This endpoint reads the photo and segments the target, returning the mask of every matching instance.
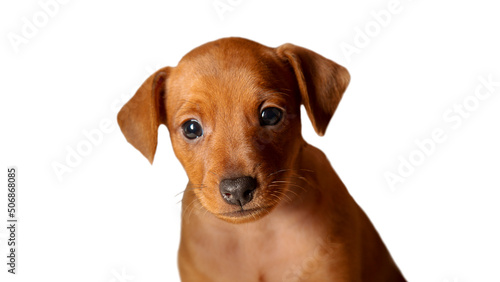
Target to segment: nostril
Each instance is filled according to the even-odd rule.
[[[248,190],[244,192],[244,197],[247,198],[251,196],[253,191],[254,190]]]

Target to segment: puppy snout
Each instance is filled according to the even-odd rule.
[[[257,186],[257,182],[255,178],[248,176],[229,179],[225,179],[220,182],[219,188],[222,196],[225,201],[230,204],[242,206],[250,202],[253,198],[254,191]]]

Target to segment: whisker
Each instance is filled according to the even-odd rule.
[[[186,192],[197,190],[200,190],[204,188],[202,187],[198,188],[192,188],[186,189],[178,193],[174,196],[174,198]],[[178,204],[182,202],[183,198],[182,198],[175,204]]]
[[[278,191],[278,193],[282,196],[286,197],[288,200],[287,202],[290,203],[292,202],[292,199],[287,195],[281,191]],[[285,200],[286,202],[286,199]]]
[[[268,177],[282,172],[290,171],[292,169],[282,169],[277,171],[276,171],[268,175]]]
[[[300,196],[295,192],[291,190],[288,191],[288,192],[293,194],[293,196],[294,194],[296,198],[300,198]]]
[[[190,204],[189,203],[183,211],[182,215],[184,218],[185,213],[189,210],[192,210],[193,206],[192,208],[193,205],[196,201],[196,199],[193,199]]]
[[[290,202],[292,202],[292,199],[286,194],[282,191],[281,190],[277,190],[276,193],[280,196],[286,197],[289,201]]]
[[[196,206],[193,205],[191,208],[189,213],[187,217],[187,220],[189,220],[191,215],[192,215],[193,212],[196,207]],[[197,198],[193,199],[192,203],[194,203],[198,200],[195,199]],[[200,196],[202,196],[201,194]],[[199,207],[198,208],[199,210]]]
[[[206,208],[205,211],[203,215],[203,217],[207,215],[208,211]],[[200,209],[201,209],[201,208],[200,207]]]
[[[286,185],[284,186],[289,185],[297,187],[303,188],[303,187],[299,185],[294,182],[282,182],[278,184],[279,183],[275,183],[271,182],[268,186],[272,185],[275,186]]]
[[[307,192],[307,189],[300,185],[293,183],[289,183],[291,184],[287,184],[293,187],[296,187],[300,189],[305,192]]]
[[[187,188],[194,187],[206,186],[204,185],[206,184],[189,184],[188,186],[187,184]]]
[[[188,191],[198,190],[202,190],[201,189],[205,188],[205,186],[201,187],[199,187],[187,188],[183,190],[175,195],[173,196],[176,197]]]
[[[270,196],[274,197],[278,200],[275,202],[279,202],[281,199],[279,196],[273,193],[271,193]]]
[[[193,185],[188,185],[185,189],[175,195],[174,197],[176,197],[183,193],[187,191],[191,191],[193,190],[200,189],[200,190],[206,187],[206,185],[202,184],[191,184]]]
[[[268,186],[274,185],[272,186],[278,186],[282,184],[275,184],[277,183],[281,183],[287,185],[288,185],[299,188],[305,192],[308,191],[304,187],[294,182],[290,181],[278,180],[274,180],[276,181],[272,181]]]
[[[294,179],[299,179],[304,181],[308,181],[308,179],[302,176],[298,175],[289,175],[291,176],[281,177],[284,179],[289,179],[287,178]]]
[[[298,197],[300,197],[298,193],[292,190],[287,190],[287,192],[289,192],[293,194]],[[280,185],[268,185],[271,187],[280,187]],[[296,185],[293,186],[303,189],[305,191],[306,191],[303,187]]]
[[[269,174],[268,177],[276,174],[285,172],[290,171],[296,171],[307,172],[314,173],[314,171],[309,169],[282,169],[278,170]]]

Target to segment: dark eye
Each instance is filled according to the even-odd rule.
[[[202,127],[197,120],[189,120],[182,125],[182,128],[184,136],[189,139],[195,139],[202,136],[203,135],[203,131]]]
[[[262,110],[260,119],[260,123],[262,126],[275,125],[282,119],[282,110],[279,109],[275,107],[270,107]]]

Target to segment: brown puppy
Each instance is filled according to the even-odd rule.
[[[322,136],[350,80],[349,74],[345,68],[309,50],[289,44],[271,48],[240,38],[226,38],[205,44],[193,50],[182,59],[177,67],[164,67],[148,78],[129,102],[123,107],[118,116],[118,122],[126,139],[152,163],[156,151],[158,126],[163,123],[167,126],[176,156],[185,168],[189,181],[183,197],[182,233],[178,259],[181,279],[187,281],[405,281],[375,229],[365,214],[352,198],[322,152],[304,141],[301,135],[300,104],[304,105],[317,133]]]

